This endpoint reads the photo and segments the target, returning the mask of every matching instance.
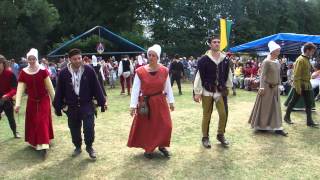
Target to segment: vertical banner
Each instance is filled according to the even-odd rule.
[[[227,35],[227,48],[229,48],[230,44],[230,38],[232,26],[232,20],[228,20],[226,21]]]
[[[227,26],[226,19],[220,19],[220,50],[222,51],[227,48],[228,44],[227,39],[228,38],[227,35]]]
[[[221,40],[220,46],[220,50],[222,51],[228,48],[229,44],[230,37],[232,25],[232,20],[220,19],[220,42]]]

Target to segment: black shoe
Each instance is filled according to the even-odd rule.
[[[153,158],[153,154],[151,153],[149,153],[145,152],[144,155],[144,157],[148,159],[152,159]]]
[[[234,90],[233,92],[233,96],[236,96],[236,92]]]
[[[97,158],[96,155],[96,154],[93,148],[91,147],[87,147],[86,150],[88,153],[90,158],[94,160]]]
[[[202,144],[205,148],[210,149],[211,148],[211,144],[209,138],[210,137],[203,137],[202,140]]]
[[[170,156],[169,152],[166,148],[162,147],[157,148],[159,149],[159,150],[165,157],[170,158]]]
[[[291,120],[291,118],[287,116],[285,116],[284,119],[285,122],[289,124],[294,124]]]
[[[182,92],[179,92],[179,95],[183,95]]]
[[[315,128],[319,128],[319,124],[318,123],[314,123],[313,121],[309,123],[307,123],[307,126]]]
[[[16,133],[12,133],[14,134],[14,138],[19,139],[21,138],[20,134],[18,132],[14,132]]]
[[[44,150],[40,150],[40,154],[43,160],[46,160],[48,155],[47,150],[48,149],[42,149]]]
[[[81,154],[82,151],[81,148],[77,148],[73,151],[72,156],[73,157],[75,157]]]
[[[223,146],[228,146],[229,144],[229,143],[225,138],[224,134],[218,134],[217,137],[217,141],[218,139],[219,143],[220,141]]]
[[[282,130],[276,130],[275,133],[279,135],[281,135],[287,137],[288,135],[288,133]]]

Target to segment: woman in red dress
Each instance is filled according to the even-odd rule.
[[[168,74],[168,69],[157,62],[160,60],[161,48],[159,45],[154,45],[148,49],[148,54],[149,64],[145,66],[139,67],[136,71],[131,98],[131,116],[134,116],[128,142],[128,147],[132,147],[143,148],[145,151],[144,156],[150,159],[153,157],[152,152],[158,147],[160,152],[166,157],[171,156],[166,148],[170,146],[172,126],[169,107],[173,112],[174,108],[174,99]],[[148,111],[142,111],[143,107],[147,107]],[[143,106],[144,102],[146,106]]]
[[[28,66],[22,70],[19,76],[18,80],[18,84],[15,111],[19,112],[21,101],[22,94],[26,91],[28,95],[25,118],[25,141],[29,143],[31,146],[40,151],[43,158],[46,158],[49,147],[50,140],[54,138],[53,131],[51,113],[51,105],[50,96],[52,100],[54,97],[54,90],[47,70],[39,65],[38,60],[38,51],[35,49],[31,49],[27,55]]]

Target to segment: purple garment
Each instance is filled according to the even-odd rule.
[[[79,107],[81,112],[84,112],[90,114],[94,112],[93,103],[93,99],[96,99],[99,106],[103,107],[106,101],[106,99],[104,95],[98,80],[94,71],[90,66],[84,65],[84,71],[81,78],[80,85],[80,89],[79,96],[75,93],[72,82],[72,76],[68,69],[69,68],[64,68],[59,74],[55,97],[53,103],[53,105],[56,111],[61,111],[64,106],[66,105],[70,107]]]

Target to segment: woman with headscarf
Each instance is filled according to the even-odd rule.
[[[170,143],[172,127],[170,112],[174,110],[174,99],[168,73],[168,69],[160,64],[159,63],[161,51],[161,47],[156,44],[149,48],[147,53],[149,63],[147,65],[137,68],[132,91],[130,109],[131,107],[131,116],[134,116],[128,142],[128,147],[143,148],[145,151],[144,156],[150,159],[153,157],[152,152],[158,147],[159,151],[166,157],[171,156],[166,148],[169,147]]]
[[[50,140],[54,139],[53,130],[51,112],[51,101],[54,97],[54,90],[49,76],[49,72],[44,68],[39,65],[38,58],[38,50],[33,48],[27,53],[27,58],[28,66],[22,70],[19,76],[18,81],[18,85],[17,89],[15,111],[19,112],[20,107],[21,103],[22,94],[27,90],[28,97],[26,106],[25,123],[25,141],[29,143],[33,147],[40,152],[43,158],[45,159],[47,155],[47,151],[49,148]]]
[[[258,131],[273,131],[277,134],[284,136],[287,136],[287,133],[283,131],[282,124],[282,120],[280,100],[280,94],[279,85],[281,84],[280,71],[280,65],[277,60],[278,56],[279,56],[281,47],[273,41],[269,41],[268,45],[270,53],[267,58],[263,61],[261,74],[260,81],[260,86],[254,107],[253,108],[249,121],[251,123],[251,127]]]

